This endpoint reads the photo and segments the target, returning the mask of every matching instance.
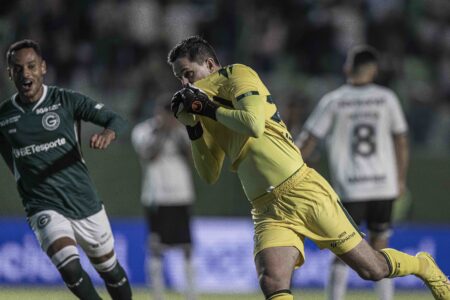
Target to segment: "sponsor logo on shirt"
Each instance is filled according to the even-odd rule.
[[[58,104],[56,104],[46,107],[44,107],[36,109],[36,114],[42,114],[59,109],[61,105],[59,102]]]
[[[103,108],[104,104],[99,103],[95,105],[94,108],[98,110],[101,110],[99,109]]]
[[[18,122],[21,116],[20,115],[16,115],[16,116],[11,117],[7,119],[0,121],[0,127],[4,127],[10,124]]]
[[[64,138],[59,138],[55,140],[47,143],[36,145],[35,144],[20,148],[19,149],[15,148],[12,149],[13,154],[15,158],[18,158],[27,156],[42,152],[46,152],[54,148],[62,146],[66,144],[66,139]]]
[[[52,131],[58,128],[60,124],[60,118],[58,114],[54,112],[47,112],[42,118],[42,124],[45,129],[49,131]]]

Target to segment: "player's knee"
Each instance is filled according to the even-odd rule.
[[[262,290],[267,292],[268,293],[272,293],[276,291],[284,289],[289,288],[289,282],[287,287],[285,282],[290,280],[288,279],[286,280],[285,276],[280,272],[276,270],[270,270],[264,269],[259,275],[259,282],[262,289]]]
[[[69,287],[75,285],[82,280],[83,272],[79,259],[76,259],[71,261],[62,267],[58,269],[61,275],[63,280]]]
[[[82,269],[79,259],[79,255],[78,251],[76,247],[72,245],[63,248],[54,254],[51,258],[52,263],[56,266],[60,273],[64,281],[69,284],[81,279]]]
[[[104,256],[105,257],[97,258],[91,258],[91,262],[94,267],[100,274],[109,272],[110,271],[116,267],[117,263],[117,258],[115,253],[111,251],[111,253]]]
[[[127,283],[128,280],[125,272],[117,260],[116,259],[114,266],[106,271],[103,272],[99,271],[100,275],[107,285],[114,287],[119,287]]]
[[[373,266],[375,267],[361,269],[357,271],[358,274],[362,279],[367,280],[374,281],[378,281],[386,277],[386,273],[382,268],[378,266]]]

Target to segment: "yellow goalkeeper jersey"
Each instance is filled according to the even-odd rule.
[[[192,146],[195,165],[197,170],[202,178],[211,183],[216,181],[220,173],[225,155],[232,161],[232,170],[237,172],[245,192],[249,200],[254,199],[277,186],[288,178],[304,164],[298,148],[294,144],[291,136],[280,116],[273,98],[255,71],[249,67],[241,64],[234,64],[222,68],[203,79],[194,83],[194,85],[204,91],[210,99],[220,106],[216,113],[217,121],[201,116],[200,118],[204,131],[203,137],[192,142]]]

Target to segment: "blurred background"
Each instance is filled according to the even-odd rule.
[[[207,0],[82,0],[74,1],[52,0],[17,0],[2,2],[0,9],[0,45],[3,55],[11,43],[19,39],[30,38],[40,42],[49,70],[45,83],[74,89],[108,105],[129,119],[130,127],[151,116],[156,101],[169,98],[180,86],[166,62],[167,53],[181,39],[194,34],[201,35],[215,47],[222,64],[241,63],[251,66],[258,72],[276,100],[283,119],[295,136],[300,131],[303,123],[322,95],[344,83],[342,67],[347,50],[353,45],[367,43],[381,51],[381,73],[377,82],[392,88],[398,95],[408,120],[412,153],[408,178],[409,195],[400,217],[407,228],[430,226],[449,234],[450,210],[450,2],[446,0],[304,0],[269,1]],[[90,171],[110,217],[124,223],[139,226],[142,213],[140,202],[140,170],[137,158],[131,146],[128,130],[113,147],[104,152],[96,152],[85,147],[84,152]],[[215,186],[207,186],[195,175],[198,196],[194,212],[200,221],[214,217],[245,217],[249,221],[249,205],[236,178],[225,165],[221,179]],[[0,215],[6,223],[12,216],[23,220],[24,213],[12,179],[3,162],[0,166]],[[5,100],[15,91],[7,76],[5,60],[1,59],[0,96]],[[84,144],[95,128],[86,124],[84,128]],[[317,168],[326,175],[326,162],[324,156]],[[0,229],[3,234],[8,230],[6,225]]]

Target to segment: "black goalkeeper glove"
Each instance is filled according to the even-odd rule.
[[[175,118],[177,118],[181,123],[185,125],[188,133],[188,135],[191,140],[195,140],[201,137],[203,133],[203,129],[200,122],[196,120],[194,115],[187,113],[184,109],[184,105],[182,96],[180,90],[173,95],[171,102],[171,110],[173,113]]]
[[[173,96],[171,100],[171,110],[175,118],[178,118],[178,114],[182,111],[183,107],[183,99],[181,93],[181,91],[177,91]],[[180,106],[181,104],[181,108]]]
[[[216,111],[219,106],[208,98],[208,97],[204,92],[197,88],[191,85],[188,86],[179,91],[183,100],[184,106],[187,112],[191,113],[205,116],[210,118],[216,121]]]

